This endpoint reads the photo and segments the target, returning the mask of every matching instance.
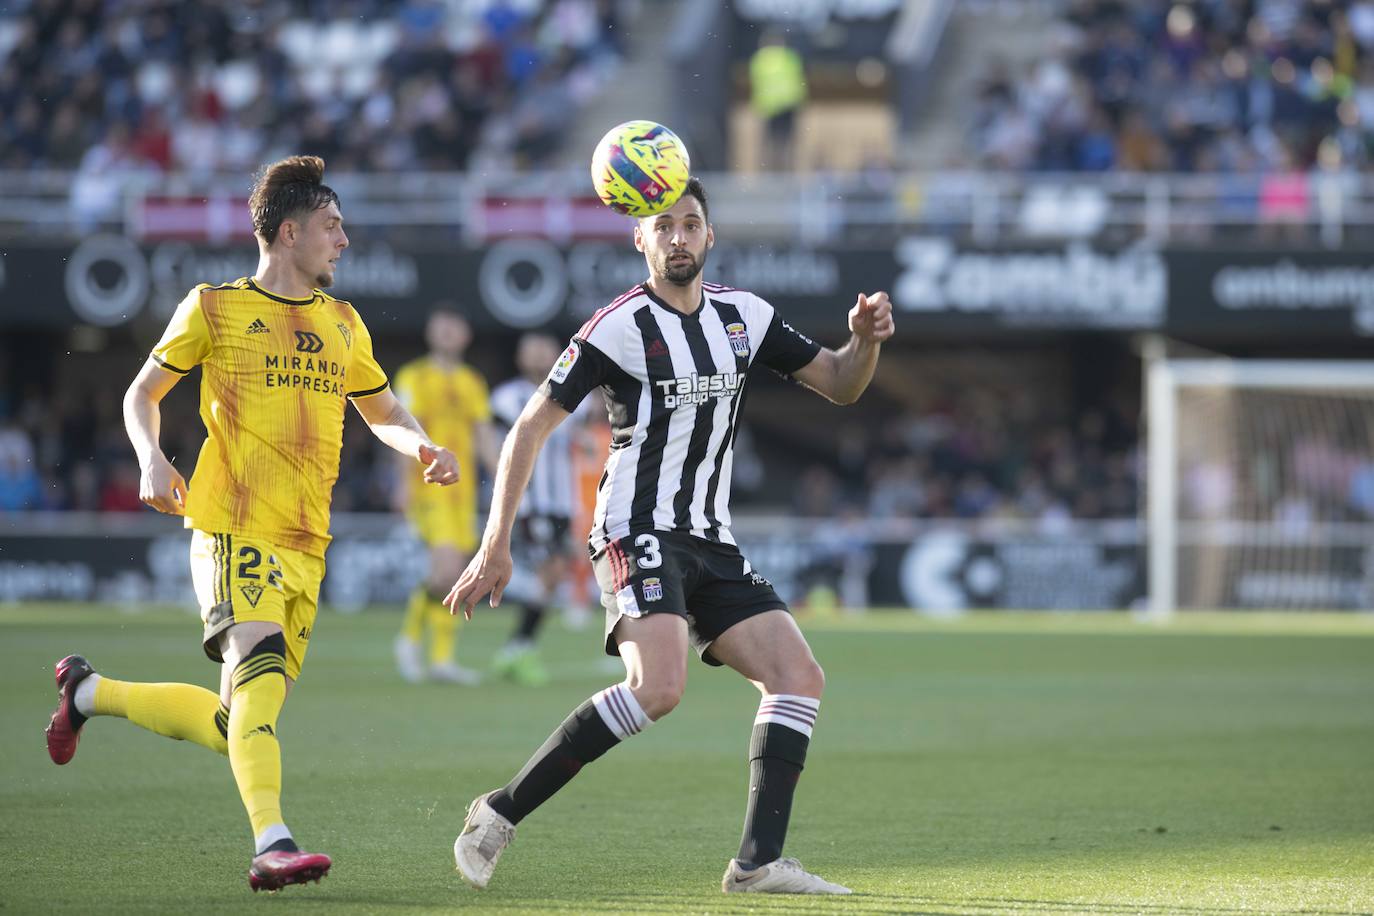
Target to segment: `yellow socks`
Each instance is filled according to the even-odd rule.
[[[225,731],[218,725],[221,713],[226,714],[217,695],[202,687],[178,683],[143,683],[125,682],[102,676],[95,686],[94,715],[119,716],[155,733],[178,740],[188,740],[222,754],[228,753]]]
[[[401,630],[401,637],[417,644],[422,642],[427,628],[429,632],[428,663],[432,666],[452,663],[460,618],[450,613],[442,603],[442,596],[436,598],[426,587],[422,586],[411,592]]]
[[[414,643],[419,643],[423,638],[425,624],[430,603],[430,599],[426,590],[422,587],[416,589],[411,593],[408,603],[401,630],[401,636]]]
[[[285,639],[280,633],[262,640],[234,669],[232,683],[232,701],[228,719],[228,753],[232,769],[260,851],[272,842],[291,836],[284,827],[280,804],[282,776],[280,748],[276,734],[277,720],[285,699]]]
[[[447,607],[432,598],[428,598],[427,619],[429,624],[431,639],[429,650],[429,659],[431,666],[451,663],[454,656],[459,617],[450,613]]]

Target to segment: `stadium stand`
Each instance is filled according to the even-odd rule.
[[[1062,6],[1052,52],[1013,67],[996,60],[986,68],[967,140],[980,165],[1003,169],[1053,171],[1225,172],[1240,175],[1267,174],[1254,193],[1262,220],[1279,222],[1306,215],[1308,203],[1303,182],[1294,178],[1313,168],[1334,171],[1368,168],[1370,131],[1374,121],[1374,3],[1347,4],[1296,0],[1210,0],[1189,4],[1077,0]]]
[[[554,148],[553,139],[575,116],[579,107],[615,70],[622,54],[614,38],[620,17],[619,0],[493,0],[459,5],[423,0],[395,4],[366,0],[336,4],[271,0],[245,8],[229,3],[184,4],[151,0],[112,5],[86,0],[37,0],[0,13],[0,168],[80,169],[86,175],[133,168],[206,174],[248,170],[287,151],[320,153],[339,171],[389,172],[502,167],[507,160],[525,168],[544,164]]]

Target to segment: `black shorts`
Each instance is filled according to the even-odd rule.
[[[517,518],[512,539],[512,551],[522,562],[531,566],[540,566],[552,556],[572,556],[578,548],[570,536],[571,523],[568,517],[559,515],[531,514]]]
[[[615,657],[620,654],[614,636],[615,626],[622,617],[638,618],[662,612],[686,618],[692,644],[706,664],[721,665],[708,651],[712,642],[732,626],[748,618],[775,609],[788,610],[767,579],[754,572],[735,545],[709,541],[685,533],[657,531],[630,535],[612,542],[592,559],[605,608],[605,652]]]

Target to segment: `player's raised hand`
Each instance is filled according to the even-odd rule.
[[[504,589],[511,579],[513,566],[509,548],[501,549],[491,549],[484,543],[457,581],[443,602],[455,616],[461,610],[465,618],[471,620],[473,606],[490,592],[490,606],[496,608],[500,603]]]
[[[190,489],[184,479],[163,455],[157,454],[150,459],[148,466],[141,468],[139,497],[142,502],[163,513],[177,515],[185,515],[185,502]]]
[[[886,292],[880,291],[870,295],[859,294],[856,304],[849,314],[849,327],[856,336],[872,343],[880,343],[890,338],[895,331],[891,303]]]
[[[421,463],[426,465],[424,472],[424,480],[428,483],[433,483],[443,486],[451,485],[459,480],[460,474],[456,457],[447,449],[441,446],[421,444],[418,451],[418,457]]]

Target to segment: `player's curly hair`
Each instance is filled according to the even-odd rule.
[[[255,234],[270,245],[275,241],[283,220],[298,219],[315,210],[324,208],[331,203],[338,204],[337,194],[322,182],[325,165],[324,160],[317,156],[293,156],[264,166],[257,174],[249,202]]]
[[[706,191],[703,184],[700,179],[695,176],[690,176],[684,192],[684,196],[692,196],[698,199],[701,206],[704,218],[709,222],[709,206]]]

